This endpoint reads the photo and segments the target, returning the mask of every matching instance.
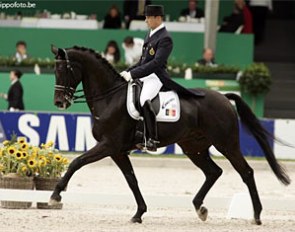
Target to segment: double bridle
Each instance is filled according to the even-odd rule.
[[[71,105],[74,101],[76,98],[84,97],[82,96],[78,96],[78,97],[74,95],[75,93],[76,92],[80,92],[84,90],[80,90],[76,91],[77,90],[69,85],[70,80],[67,80],[66,84],[64,85],[55,85],[55,90],[59,91],[63,91],[65,100]],[[66,62],[66,67],[68,71],[69,69],[71,73],[74,80],[76,80],[76,76],[74,71],[72,67],[67,53],[65,49],[62,49],[65,55],[65,60],[57,59],[56,62]]]
[[[110,88],[106,91],[104,93],[92,96],[90,96],[82,95],[78,96],[74,93],[83,92],[83,90],[77,90],[69,85],[70,84],[66,82],[66,84],[64,85],[55,85],[55,90],[64,92],[64,97],[66,101],[70,104],[75,103],[84,103],[88,101],[94,102],[105,98],[106,97],[111,95],[116,92],[123,87],[127,85],[127,82],[123,82],[122,84],[113,86],[114,87]],[[74,80],[77,80],[75,73],[72,67],[66,50],[62,49],[65,55],[65,60],[57,59],[54,61],[59,62],[66,62],[66,66],[67,70],[71,70],[70,71]],[[87,99],[85,100],[76,100],[78,99]],[[70,80],[67,81],[70,82]]]

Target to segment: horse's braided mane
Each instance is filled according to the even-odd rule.
[[[75,46],[72,47],[72,49],[80,51],[87,52],[92,55],[98,60],[100,61],[108,67],[115,75],[120,76],[116,69],[103,57],[102,56],[102,55],[98,53],[94,50],[89,48],[84,47],[80,47],[75,45]]]

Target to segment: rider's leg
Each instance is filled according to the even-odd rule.
[[[162,86],[162,84],[158,77],[154,74],[152,74],[148,76],[140,79],[143,81],[143,86],[140,98],[140,103],[142,107],[145,126],[147,130],[147,134],[148,138],[146,146],[148,150],[155,151],[157,150],[158,137],[157,133],[156,116],[153,109],[151,104],[151,100],[157,95],[160,90]]]

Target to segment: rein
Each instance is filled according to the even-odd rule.
[[[95,102],[101,100],[115,93],[127,85],[127,82],[121,84],[116,86],[115,86],[109,89],[105,92],[101,94],[92,96],[80,95],[82,96],[75,96],[74,94],[74,103],[78,103]],[[81,99],[84,98],[87,100],[77,101],[75,100],[77,99]],[[75,92],[81,92],[84,90],[78,90]]]
[[[92,96],[86,96],[85,94],[77,96],[75,93],[82,92],[84,92],[84,90],[76,90],[73,88],[69,86],[55,85],[55,90],[64,91],[64,96],[65,98],[70,104],[75,103],[80,103],[93,102],[98,101],[115,93],[123,87],[127,85],[127,82],[124,82],[119,85],[114,86],[106,91],[104,93]],[[65,49],[62,50],[65,54],[65,60],[56,60],[56,62],[62,62],[66,61],[66,68],[70,70],[73,77],[76,81],[76,76],[74,71],[72,67],[67,53]],[[87,99],[85,100],[76,100],[78,99]]]

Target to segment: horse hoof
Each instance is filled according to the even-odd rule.
[[[198,217],[203,221],[206,221],[208,214],[208,212],[207,208],[206,208],[202,206],[201,208],[197,210]]]
[[[137,217],[133,217],[132,219],[131,217],[131,222],[134,223],[142,223],[142,219]]]
[[[49,206],[53,206],[61,204],[60,201],[58,201],[54,199],[51,198],[48,203]]]
[[[254,219],[252,222],[252,224],[258,225],[262,225],[262,221],[259,219]]]

